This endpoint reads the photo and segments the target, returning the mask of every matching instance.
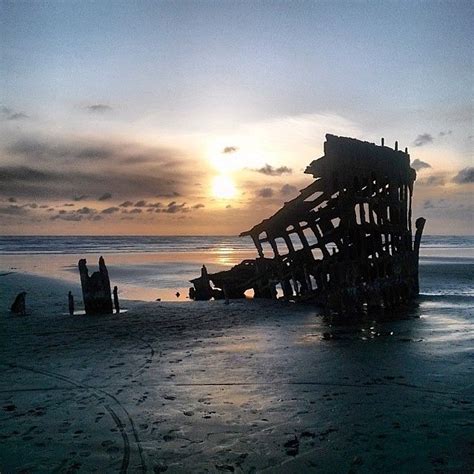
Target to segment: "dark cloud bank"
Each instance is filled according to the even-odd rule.
[[[79,201],[91,196],[98,196],[98,200],[105,201],[112,198],[112,194],[124,198],[133,198],[157,196],[172,197],[184,195],[192,188],[188,176],[199,177],[201,172],[184,159],[177,150],[161,148],[148,148],[140,145],[79,140],[60,140],[52,141],[29,136],[24,136],[3,149],[4,163],[13,163],[0,165],[0,196],[9,196],[38,199],[51,198],[73,199]]]

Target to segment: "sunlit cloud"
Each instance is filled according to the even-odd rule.
[[[286,166],[274,167],[268,164],[264,164],[266,165],[258,169],[251,170],[265,175],[272,176],[280,176],[284,174],[290,174],[292,173],[292,169]]]

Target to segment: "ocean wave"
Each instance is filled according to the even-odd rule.
[[[0,255],[27,255],[70,254],[152,253],[187,252],[223,252],[254,251],[254,246],[251,238],[242,238],[230,236],[0,236]],[[447,250],[456,249],[460,251],[472,251],[474,247],[474,236],[423,236],[421,251],[437,250],[442,257],[443,249]]]

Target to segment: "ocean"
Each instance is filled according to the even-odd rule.
[[[157,299],[174,301],[186,299],[190,279],[199,276],[201,265],[205,264],[210,272],[227,269],[246,258],[255,258],[256,252],[251,239],[231,236],[0,236],[0,273],[16,272],[56,278],[68,283],[80,299],[77,263],[80,258],[86,258],[91,272],[97,268],[97,261],[100,255],[104,256],[113,285],[118,285],[122,298],[152,301]],[[473,284],[474,236],[428,236],[423,236],[420,254],[420,287],[422,295],[447,296],[474,296]]]

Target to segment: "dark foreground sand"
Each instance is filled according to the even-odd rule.
[[[51,280],[13,275],[1,276],[0,320],[0,472],[317,472],[471,472],[474,465],[474,434],[472,297],[426,297],[403,315],[406,319],[384,321],[334,322],[319,316],[315,308],[275,302],[247,301],[196,303],[127,303],[128,314],[100,317],[64,316],[66,288]],[[20,282],[30,290],[30,315],[16,318],[5,311],[10,289]]]

